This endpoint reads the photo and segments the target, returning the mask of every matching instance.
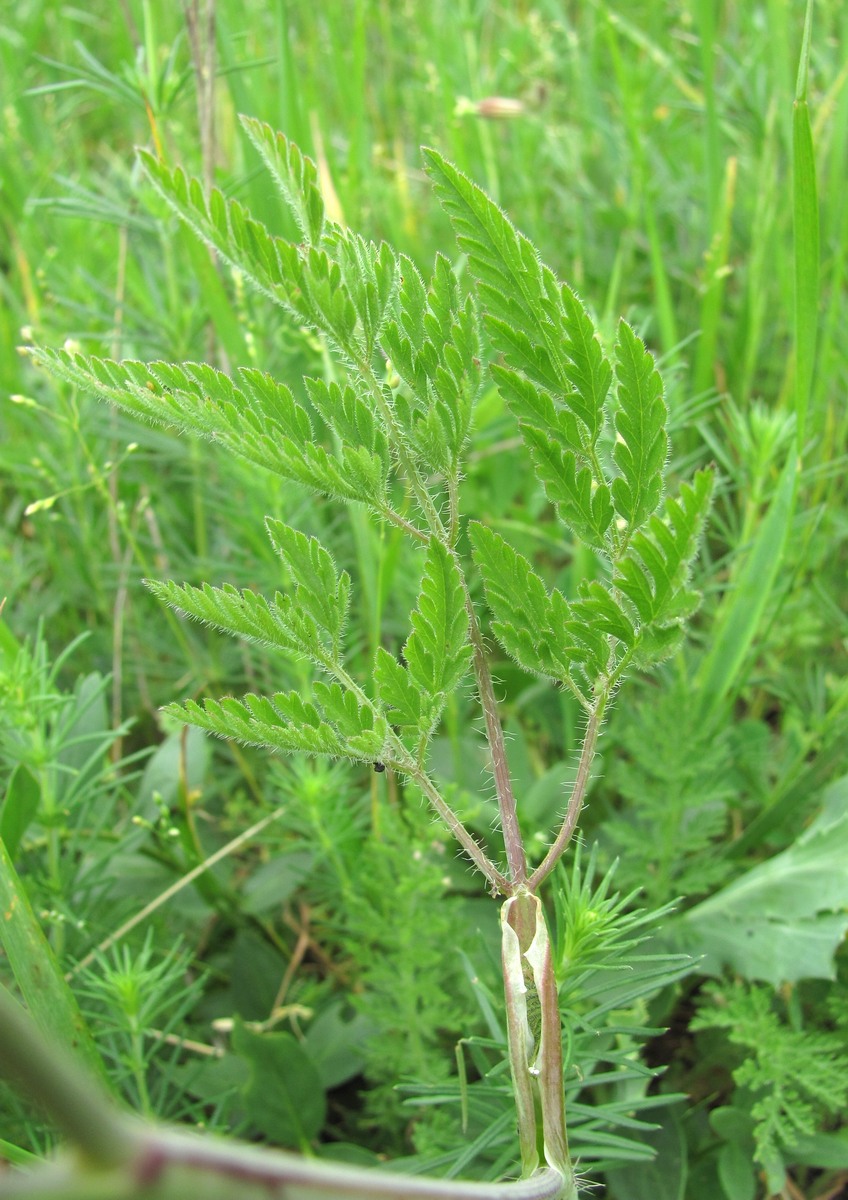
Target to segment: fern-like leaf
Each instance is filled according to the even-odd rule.
[[[378,647],[375,662],[373,675],[379,703],[385,711],[391,724],[403,728],[411,728],[425,734],[430,726],[429,705],[419,688],[414,684],[407,669],[383,647]]]
[[[161,600],[177,610],[225,633],[293,653],[301,652],[302,648],[284,613],[261,596],[249,590],[240,591],[231,585],[215,588],[208,584],[199,587],[167,581],[148,580],[145,585]]]
[[[673,647],[676,634],[684,619],[694,612],[699,602],[699,594],[687,586],[693,562],[709,509],[713,484],[712,470],[696,472],[692,484],[683,484],[678,498],[667,498],[663,516],[654,513],[645,527],[634,535],[626,554],[618,563],[614,577],[614,585],[632,604],[643,626],[644,645],[642,649],[646,661],[662,657]]]
[[[482,352],[475,305],[470,296],[461,302],[457,278],[446,258],[438,254],[430,288],[426,290],[414,265],[404,259],[401,264],[402,277],[397,317],[387,323],[380,344],[406,389],[392,399],[397,421],[410,444],[432,470],[455,475],[468,432],[472,410],[482,379]]]
[[[324,334],[343,355],[357,357],[363,349],[356,338],[357,314],[338,265],[325,250],[314,245],[297,246],[274,236],[239,202],[226,199],[218,189],[212,189],[207,202],[201,183],[178,168],[173,172],[147,152],[140,151],[140,157],[151,183],[173,210],[230,265],[236,269],[269,299],[279,304],[297,320]]]
[[[455,559],[439,540],[434,537],[430,540],[416,608],[410,616],[413,630],[404,647],[410,678],[425,696],[435,701],[437,697],[445,697],[457,686],[469,668],[472,651],[468,639],[468,620],[460,571]]]
[[[355,761],[373,761],[382,755],[388,728],[382,718],[375,718],[367,706],[347,706],[334,695],[329,695],[329,706],[336,716],[343,712],[344,732],[314,704],[304,700],[298,692],[276,694],[270,698],[249,693],[240,700],[228,696],[218,700],[207,699],[201,705],[191,700],[166,706],[164,711],[175,718],[224,738],[232,738],[249,745],[262,746],[288,753],[302,753],[350,758]]]
[[[241,116],[240,120],[243,128],[262,158],[275,181],[298,226],[304,241],[308,244],[317,245],[321,242],[325,223],[324,203],[318,183],[317,165],[282,133],[276,132],[268,125],[254,118]]]
[[[118,362],[35,348],[32,358],[61,378],[144,419],[212,439],[234,455],[326,495],[345,500],[364,503],[382,513],[387,509],[387,482],[391,467],[384,440],[371,419],[371,436],[355,442],[344,441],[335,455],[315,441],[310,417],[287,387],[256,369],[238,369],[235,382],[221,372],[202,364]]]
[[[630,530],[638,529],[657,508],[662,494],[663,473],[667,452],[666,418],[667,410],[663,396],[663,386],[652,356],[627,323],[620,321],[615,350],[619,408],[615,420],[617,436],[613,457],[622,475],[613,482],[612,495],[616,510],[628,524]]]
[[[580,656],[566,640],[565,629],[570,617],[570,608],[561,593],[549,594],[543,580],[535,572],[528,561],[498,534],[479,523],[471,522],[468,531],[474,552],[474,559],[483,579],[488,607],[492,615],[492,629],[506,651],[526,670],[559,680],[568,676]]]
[[[350,580],[346,571],[337,574],[331,555],[316,538],[307,536],[275,519],[267,518],[266,525],[271,542],[284,563],[295,585],[292,600],[299,620],[308,619],[328,635],[332,656],[336,660],[340,657],[341,642],[346,622],[349,602]]]

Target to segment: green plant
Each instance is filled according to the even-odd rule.
[[[426,151],[428,168],[480,297],[464,293],[448,260],[439,255],[428,284],[409,259],[362,239],[326,217],[315,165],[287,140],[254,120],[244,126],[271,173],[300,232],[298,244],[275,237],[243,207],[143,154],[146,171],[160,195],[231,267],[323,340],[337,363],[328,379],[306,379],[301,396],[255,369],[240,369],[234,379],[207,365],[107,361],[35,348],[33,358],[63,379],[148,419],[208,437],[239,457],[337,500],[364,506],[373,521],[398,528],[419,547],[423,560],[419,595],[401,653],[377,644],[369,672],[354,674],[344,646],[351,582],[320,542],[275,519],[266,526],[282,568],[282,586],[272,599],[234,588],[150,582],[153,593],[183,613],[311,664],[318,673],[308,690],[170,704],[167,714],[221,736],[277,750],[343,758],[391,771],[423,795],[503,902],[501,920],[509,1059],[517,1111],[522,1173],[546,1194],[573,1197],[576,1185],[566,1138],[559,1001],[547,923],[538,893],[571,839],[586,797],[601,727],[615,693],[629,672],[650,667],[673,653],[699,600],[688,579],[710,502],[712,475],[704,470],[664,499],[668,442],[662,384],[652,357],[623,320],[608,359],[584,304],[540,262],[536,251],[486,195],[434,151]],[[465,553],[466,537],[483,585],[493,633],[521,667],[564,688],[582,712],[586,731],[564,816],[539,864],[528,863],[491,674]],[[589,569],[572,598],[549,588],[528,559],[480,520],[466,524],[459,504],[463,459],[476,402],[493,381],[510,408],[546,497],[560,520],[565,546],[587,548]],[[469,675],[478,696],[491,762],[506,863],[467,828],[430,769],[428,749],[452,693],[466,689]]]
[[[770,1193],[780,1193],[784,1186],[788,1162],[828,1163],[815,1137],[824,1117],[838,1117],[848,1099],[848,1059],[844,1027],[835,1029],[805,1028],[798,996],[790,996],[788,1006],[763,986],[738,982],[731,985],[711,984],[705,989],[692,1030],[721,1029],[733,1046],[742,1048],[744,1059],[732,1072],[736,1090],[733,1103],[740,1142],[745,1136],[753,1142],[754,1161],[765,1170]],[[840,1139],[841,1159],[845,1157],[844,1139]],[[827,1152],[827,1135],[818,1135]]]

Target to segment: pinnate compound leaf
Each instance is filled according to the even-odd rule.
[[[234,455],[326,495],[340,499],[364,503],[380,512],[385,511],[387,482],[390,466],[376,430],[371,448],[368,444],[343,444],[336,456],[315,441],[310,417],[287,387],[256,369],[240,368],[234,380],[205,364],[125,361],[119,362],[38,348],[32,351],[33,359],[64,380],[112,403],[138,417],[213,440]]]
[[[585,585],[578,600],[569,604],[557,588],[550,592],[527,560],[498,534],[473,521],[468,527],[475,560],[483,578],[487,603],[493,617],[492,628],[502,645],[525,669],[561,681],[569,678],[579,687],[581,683],[591,683],[608,670],[612,648],[609,638],[616,638],[627,650],[635,644],[637,635],[629,616],[609,590],[596,581]]]
[[[377,245],[345,230],[336,235],[333,253],[338,262],[347,292],[358,318],[364,358],[370,360],[383,325],[394,308],[400,280],[399,261],[393,250],[384,242]]]
[[[661,498],[668,441],[666,431],[667,410],[663,396],[663,385],[652,356],[627,323],[622,320],[619,324],[615,352],[619,407],[615,421],[617,436],[613,457],[622,475],[613,482],[612,495],[616,510],[627,522],[631,530],[637,529],[656,510]]]
[[[566,285],[561,285],[558,296],[561,319],[562,346],[566,356],[565,373],[574,390],[565,396],[564,401],[580,420],[588,433],[590,446],[594,446],[603,427],[605,405],[612,379],[612,369],[603,351],[592,319],[575,292]]]
[[[683,483],[678,498],[667,498],[663,516],[654,514],[643,529],[635,534],[625,555],[617,564],[613,582],[615,587],[632,603],[647,634],[678,625],[695,611],[699,602],[699,594],[686,586],[709,509],[714,477],[710,469],[697,472],[691,484]]]
[[[559,593],[559,609],[558,613],[543,580],[535,572],[526,558],[513,549],[501,536],[480,523],[472,522],[467,529],[474,553],[474,559],[483,579],[487,603],[493,618],[492,629],[508,653],[527,670],[558,679],[568,674],[575,659],[565,646],[564,627],[570,616],[568,605]]]
[[[465,596],[460,571],[454,557],[437,538],[431,537],[429,545],[417,604],[411,615],[413,630],[404,647],[410,678],[426,697],[446,696],[456,687],[468,670],[472,653],[468,638],[468,617],[465,607]]]
[[[268,125],[256,119],[241,115],[240,120],[243,128],[267,166],[295,220],[305,242],[317,245],[321,242],[325,221],[324,204],[320,189],[316,164],[282,133],[276,132]]]
[[[349,599],[349,578],[345,572],[337,575],[329,554],[317,541],[276,522],[269,521],[269,533],[274,545],[286,564],[293,586],[288,593],[277,592],[272,602],[250,590],[241,591],[229,584],[220,587],[181,585],[171,582],[148,581],[147,585],[157,597],[173,607],[224,632],[309,658],[323,666],[339,658]]]
[[[241,591],[231,585],[216,588],[207,583],[199,587],[167,581],[163,582],[148,580],[145,584],[155,596],[172,607],[223,632],[292,653],[305,652],[285,609],[250,590]]]
[[[332,557],[316,538],[308,536],[275,519],[267,518],[266,525],[271,542],[283,561],[295,585],[292,599],[299,618],[309,617],[317,627],[328,634],[334,655],[338,657],[349,604],[350,580],[347,572],[337,573]]]
[[[391,724],[406,728],[417,728],[423,732],[430,724],[426,705],[421,692],[411,680],[408,670],[383,647],[378,647],[375,660],[374,677],[379,702],[383,707]]]
[[[538,307],[544,292],[541,266],[536,249],[526,237],[518,232],[500,208],[475,184],[434,150],[424,148],[428,173],[433,181],[438,197],[453,224],[458,246],[468,255],[470,269],[478,281],[484,305],[494,317],[522,330],[533,341],[538,341]]]
[[[553,396],[514,370],[495,365],[491,370],[498,387],[517,419],[537,475],[548,499],[556,507],[559,518],[584,541],[595,548],[605,550],[614,513],[608,484],[597,476],[592,460],[583,453],[578,422],[573,412],[555,404]]]
[[[550,502],[555,506],[558,516],[582,540],[596,549],[607,550],[607,535],[613,520],[614,512],[608,485],[598,482],[590,466],[582,463],[572,450],[562,448],[543,431],[527,426],[522,430],[538,477]]]
[[[472,297],[460,298],[458,280],[444,255],[438,255],[428,291],[414,266],[404,259],[401,264],[403,279],[399,294],[399,311],[396,319],[387,322],[380,343],[398,376],[408,388],[391,398],[395,416],[409,443],[433,471],[454,474],[468,433],[473,406],[482,380],[482,351],[476,308]]]
[[[182,704],[169,704],[163,711],[179,720],[225,738],[232,738],[249,745],[262,746],[287,753],[303,753],[368,762],[382,758],[388,727],[383,717],[375,716],[369,706],[356,704],[355,696],[348,702],[329,687],[319,694],[331,710],[326,712],[316,704],[306,701],[298,692],[278,693],[271,698],[248,693],[241,700],[231,697],[204,700],[201,705],[191,699]]]
[[[322,333],[344,354],[356,356],[360,348],[355,336],[357,313],[344,283],[339,265],[324,250],[313,245],[297,246],[273,235],[238,201],[226,199],[219,190],[213,189],[207,198],[199,180],[187,177],[180,168],[172,171],[147,152],[140,151],[140,157],[151,183],[173,210],[228,263],[271,300],[285,308],[292,317]]]

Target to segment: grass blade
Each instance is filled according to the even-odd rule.
[[[819,232],[815,158],[807,99],[809,55],[811,35],[813,0],[808,0],[793,113],[793,202],[795,261],[796,413],[799,453],[802,449],[816,353],[819,294]]]

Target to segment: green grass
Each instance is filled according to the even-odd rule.
[[[777,0],[761,4],[497,4],[218,0],[215,180],[273,228],[293,232],[235,117],[248,112],[285,131],[317,160],[323,188],[348,225],[393,244],[423,265],[453,242],[422,170],[421,144],[431,144],[489,190],[597,315],[608,339],[624,313],[663,360],[680,474],[714,458],[722,477],[699,579],[707,598],[688,645],[611,725],[584,833],[608,859],[620,851],[623,888],[649,878],[651,902],[704,897],[790,845],[816,811],[823,786],[846,775],[846,417],[848,289],[848,13],[838,0],[816,3],[806,43],[803,6]],[[54,661],[85,631],[49,688],[71,697],[77,676],[108,675],[103,732],[121,731],[81,790],[87,803],[27,828],[5,889],[23,886],[47,935],[46,971],[66,970],[186,874],[281,804],[287,812],[149,917],[162,952],[183,937],[205,982],[185,1030],[212,1046],[211,1021],[235,1012],[267,1021],[276,996],[296,1033],[327,1010],[385,1031],[392,1021],[391,968],[368,963],[365,910],[341,920],[338,897],[368,874],[397,890],[392,847],[412,842],[420,854],[419,896],[440,895],[442,931],[457,927],[482,978],[491,948],[476,886],[418,811],[409,814],[386,777],[283,766],[230,746],[203,747],[161,726],[157,708],[178,695],[310,686],[309,672],[238,647],[169,613],[142,588],[143,577],[232,583],[271,593],[278,584],[261,528],[266,514],[320,536],[355,577],[355,641],[364,662],[382,637],[402,637],[417,582],[401,542],[360,514],[346,514],[194,443],[137,425],[35,372],[15,348],[29,338],[54,346],[72,338],[92,353],[258,365],[290,383],[327,372],[324,348],[218,267],[143,184],[132,147],[161,147],[169,162],[203,175],[193,76],[180,8],[149,3],[81,8],[24,0],[0,25],[0,572],[9,640],[2,687],[2,790],[21,761],[21,730],[42,730],[43,754],[63,762],[52,709],[16,658],[25,638]],[[414,1126],[393,1087],[412,1048],[417,1084],[439,1088],[451,1073],[457,1037],[489,1035],[458,961],[447,966],[445,998],[431,940],[402,924],[423,919],[414,886],[393,907],[374,886],[362,894],[381,909],[380,953],[404,968],[403,1004],[420,1014],[414,1044],[392,1040],[382,1062],[360,1024],[342,1044],[345,1085],[323,1137],[378,1152],[380,1127],[393,1153],[448,1154],[459,1138],[454,1111],[417,1107]],[[686,1032],[689,997],[678,984],[629,1018],[682,1031],[658,1053],[674,1064],[666,1086],[711,1097],[684,1115],[678,1196],[727,1195],[733,1143],[705,1110],[750,1103],[729,1073],[738,1061],[717,1034]],[[561,588],[586,571],[552,530],[508,416],[494,393],[480,407],[466,486],[478,509]],[[498,662],[515,777],[539,829],[555,811],[581,726],[573,702]],[[156,1042],[148,1083],[173,1115],[230,1127],[234,1082]],[[491,801],[480,793],[480,741],[457,700],[438,743],[439,770],[473,825],[490,833]],[[843,949],[832,980],[804,980],[773,999],[792,1028],[827,1029],[848,985]],[[832,1166],[786,1151],[795,1182],[811,1196],[824,1192]],[[43,1136],[10,1098],[7,1139],[23,1153]],[[647,1196],[651,1169],[634,1164],[610,1181],[611,1195]],[[83,842],[95,830],[111,884],[93,889]],[[521,102],[511,118],[480,116],[492,96]],[[709,779],[675,753],[682,727]],[[142,781],[120,760],[138,751],[149,765]],[[366,861],[364,829],[385,849]],[[426,953],[417,973],[410,959],[416,936]],[[129,938],[140,962],[145,924]]]

